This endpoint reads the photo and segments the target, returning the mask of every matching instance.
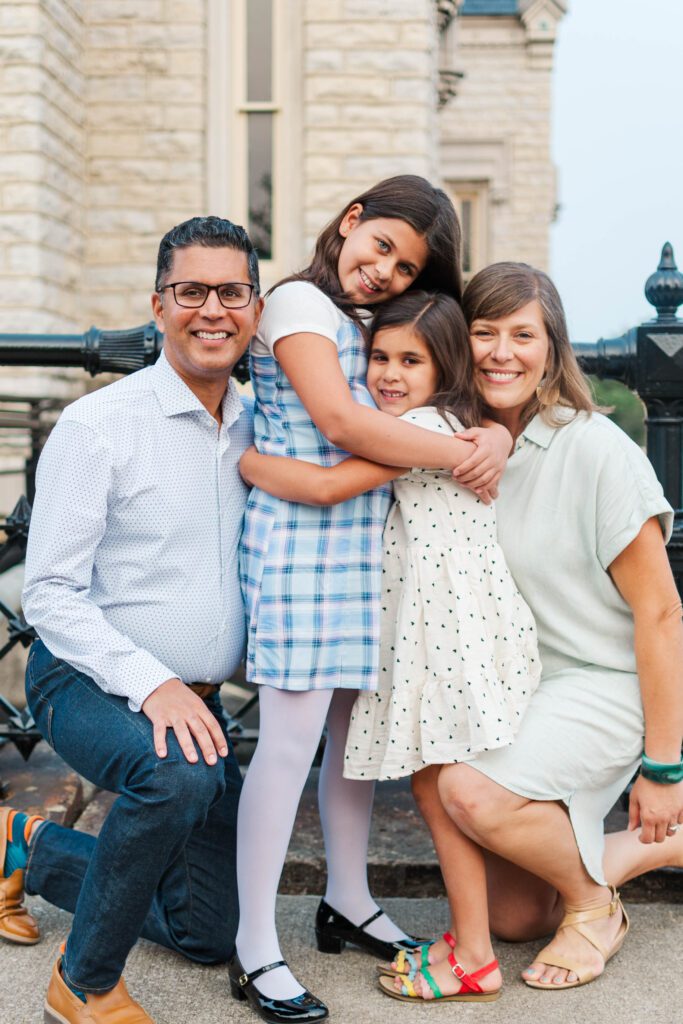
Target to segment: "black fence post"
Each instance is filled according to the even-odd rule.
[[[678,307],[683,303],[683,275],[678,271],[671,244],[667,242],[663,247],[658,268],[645,283],[645,296],[657,311],[656,318],[630,330],[620,338],[600,341],[594,344],[576,344],[574,348],[584,371],[600,377],[620,380],[638,393],[646,408],[647,452],[667,498],[675,510],[674,532],[668,548],[669,557],[679,591],[683,596],[683,321],[676,315]]]

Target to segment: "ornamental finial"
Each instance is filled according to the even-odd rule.
[[[667,241],[662,249],[660,262],[656,272],[649,277],[645,285],[645,295],[649,303],[657,309],[657,322],[672,322],[677,320],[676,313],[678,308],[683,302],[683,275],[679,272],[676,264],[672,245]]]

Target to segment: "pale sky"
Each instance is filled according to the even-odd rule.
[[[599,337],[613,337],[656,314],[643,295],[644,280],[656,268],[663,242],[671,241],[679,268],[683,271],[683,0],[569,0],[569,10],[560,26],[556,52],[553,126],[560,209],[552,234],[551,272],[567,308],[571,339],[591,342]]]

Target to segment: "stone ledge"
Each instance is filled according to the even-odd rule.
[[[372,893],[379,898],[399,895],[411,898],[443,898],[445,894],[438,864],[429,833],[414,804],[408,780],[378,784],[368,855],[368,872]],[[77,775],[43,741],[36,748],[26,764],[14,747],[9,745],[0,750],[0,782],[3,786],[2,801],[32,813],[45,813],[50,820],[97,835],[116,797],[113,793],[95,789]],[[326,871],[322,833],[317,804],[318,768],[312,768],[298,812],[279,890],[284,895],[319,895],[325,891]],[[660,902],[683,903],[683,870],[664,868],[640,877],[622,887],[623,894],[630,902],[647,903]],[[627,826],[627,813],[616,806],[606,820],[607,832],[616,831]]]
[[[39,813],[48,819],[62,825],[71,826],[78,820],[87,799],[87,789],[79,775],[63,762],[47,743],[41,742],[33,751],[29,761],[25,762],[14,746],[9,744],[0,749],[0,785],[2,789],[2,802],[30,814]]]

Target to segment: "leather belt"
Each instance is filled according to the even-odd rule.
[[[200,683],[199,682],[186,684],[189,688],[203,700],[205,700],[217,693],[220,688],[220,684]]]

